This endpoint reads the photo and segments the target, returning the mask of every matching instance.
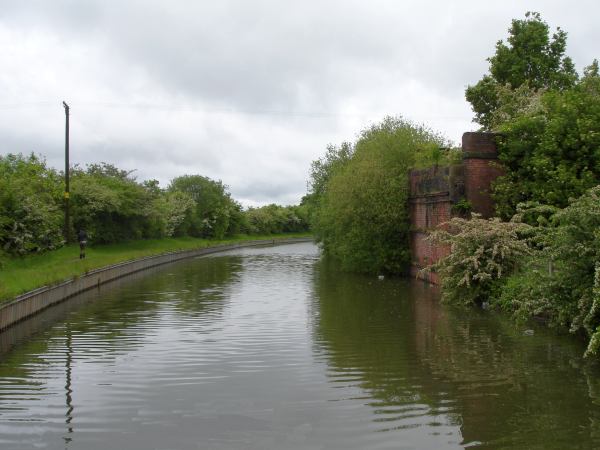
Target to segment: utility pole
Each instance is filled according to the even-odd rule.
[[[69,215],[69,198],[70,194],[69,183],[69,107],[67,103],[63,101],[63,105],[65,110],[66,121],[65,132],[65,193],[64,191],[65,209],[64,236],[66,243],[69,243],[69,231],[70,229],[69,224],[70,220]]]

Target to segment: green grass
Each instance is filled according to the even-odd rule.
[[[131,241],[117,244],[98,246],[91,246],[86,249],[86,259],[79,260],[79,246],[72,244],[50,252],[17,258],[10,258],[3,261],[0,270],[0,304],[5,303],[18,295],[43,286],[52,285],[84,274],[91,270],[113,264],[168,252],[193,249],[253,240],[270,239],[279,239],[295,237],[310,237],[309,233],[297,233],[262,236],[238,236],[221,241],[193,238],[189,237]]]

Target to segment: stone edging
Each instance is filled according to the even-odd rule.
[[[232,244],[225,244],[212,247],[167,253],[124,262],[93,270],[82,276],[65,281],[57,285],[42,287],[18,296],[11,302],[0,307],[0,331],[53,305],[63,301],[70,297],[108,282],[145,269],[197,256],[205,255],[239,248],[273,244],[282,244],[313,241],[313,238],[290,238],[288,239],[276,239],[249,241]]]

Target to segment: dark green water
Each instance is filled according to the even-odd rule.
[[[558,337],[543,329],[528,331],[490,313],[455,311],[439,306],[435,290],[417,282],[341,274],[321,261],[313,244],[294,245],[248,249],[188,261],[151,271],[80,297],[0,335],[0,449],[448,449],[473,448],[547,449],[600,448],[600,371],[582,359],[583,346],[569,337]]]

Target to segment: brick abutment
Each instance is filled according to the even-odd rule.
[[[446,245],[434,244],[426,240],[429,233],[452,218],[464,214],[464,209],[456,208],[458,204],[470,206],[471,212],[481,214],[485,219],[494,215],[494,205],[491,195],[491,182],[503,173],[498,163],[498,153],[496,143],[496,133],[468,132],[462,136],[462,162],[449,166],[436,166],[426,169],[412,170],[409,175],[410,190],[409,203],[409,210],[411,230],[410,247],[412,257],[411,275],[436,284],[440,283],[436,272],[425,272],[421,270],[448,254],[450,248]]]

